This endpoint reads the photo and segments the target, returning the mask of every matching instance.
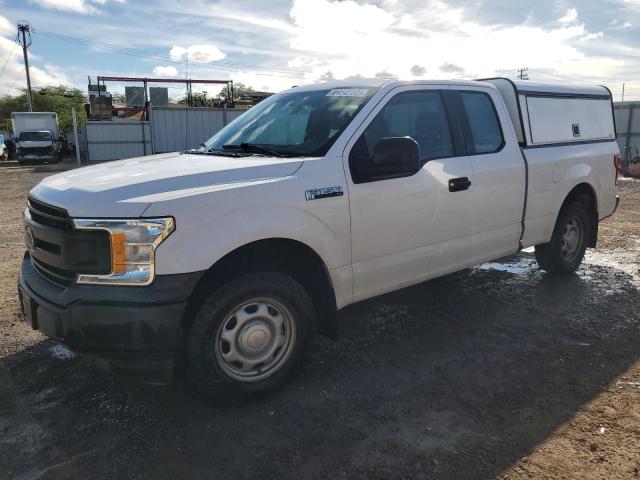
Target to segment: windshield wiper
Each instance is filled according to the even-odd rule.
[[[238,149],[247,152],[267,154],[268,155],[278,157],[286,157],[287,155],[283,153],[274,150],[268,147],[256,144],[248,143],[242,143],[238,145],[234,144],[223,145],[223,149]]]
[[[187,150],[180,153],[194,155],[212,156],[235,157],[247,156],[250,154],[243,152],[238,152],[218,150],[197,150],[193,149],[191,150]]]

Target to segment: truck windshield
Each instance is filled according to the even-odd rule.
[[[30,141],[51,141],[52,137],[51,133],[47,131],[37,131],[33,132],[21,132],[19,136],[19,142]]]
[[[203,145],[207,151],[242,150],[267,154],[272,153],[284,156],[323,156],[354,117],[378,89],[370,87],[351,87],[346,88],[295,92],[273,95],[252,108],[224,128]]]

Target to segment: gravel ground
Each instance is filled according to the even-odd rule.
[[[576,275],[560,279],[545,276],[537,270],[530,250],[512,258],[455,274],[351,307],[341,313],[342,338],[336,342],[320,338],[302,375],[284,390],[237,405],[216,406],[196,393],[184,378],[165,388],[135,385],[113,378],[58,344],[30,330],[20,319],[15,284],[23,248],[20,217],[28,190],[50,172],[4,165],[0,167],[0,194],[5,220],[0,226],[0,376],[0,478],[23,479],[146,479],[297,479],[301,478],[390,479],[511,479],[548,478],[605,479],[640,478],[640,180],[621,181],[621,207],[616,215],[602,224],[600,248],[588,252],[586,262]]]

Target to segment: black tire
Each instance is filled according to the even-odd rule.
[[[564,207],[560,213],[555,225],[551,241],[546,244],[535,246],[535,256],[539,267],[549,273],[558,274],[568,274],[576,271],[582,263],[587,246],[591,228],[589,216],[583,204],[576,202]],[[576,232],[578,238],[574,240],[572,232]]]
[[[215,399],[226,401],[253,393],[273,390],[281,386],[300,370],[306,352],[310,349],[316,329],[316,314],[311,298],[304,288],[290,276],[275,272],[260,272],[241,275],[218,288],[207,297],[195,316],[187,336],[186,367],[193,384],[206,395]],[[232,370],[237,367],[224,359],[225,341],[221,338],[235,317],[234,312],[248,311],[253,299],[267,300],[281,309],[285,309],[284,317],[292,319],[288,333],[293,332],[294,339],[287,343],[288,347],[278,347],[273,355],[284,355],[265,378],[239,380],[232,375],[240,375]],[[233,334],[237,341],[233,344],[239,353],[249,345],[251,332],[242,337],[238,332]],[[237,319],[235,330],[246,332],[254,323],[260,325],[260,316],[256,313],[258,320],[247,321],[243,324]],[[264,350],[269,351],[269,342],[275,342],[273,329],[266,335]],[[256,367],[258,376],[267,374],[260,372],[260,367]],[[281,353],[286,348],[288,353]],[[264,331],[258,335],[265,336]],[[226,348],[230,348],[227,341]]]

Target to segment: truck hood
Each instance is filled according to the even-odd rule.
[[[257,156],[239,157],[170,153],[110,162],[65,172],[46,178],[29,193],[43,202],[66,209],[71,217],[139,217],[151,204],[154,196],[172,192],[196,190],[256,180],[274,179],[291,175],[304,163],[298,158],[277,158]]]

